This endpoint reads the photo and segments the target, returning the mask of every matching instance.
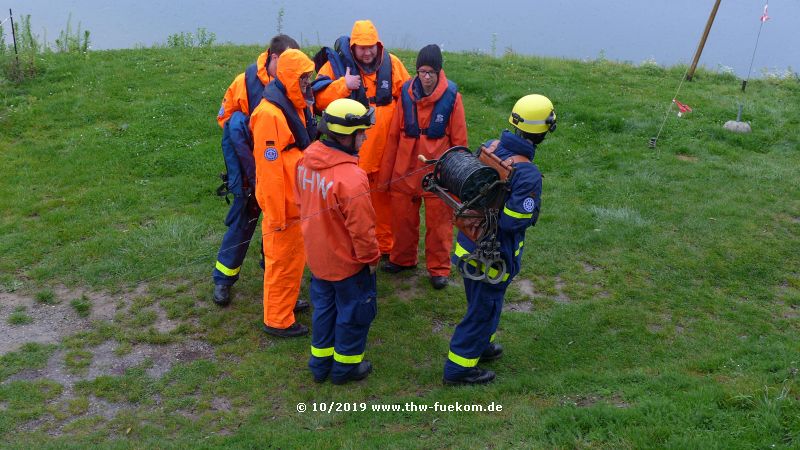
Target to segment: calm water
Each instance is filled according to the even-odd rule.
[[[410,0],[404,2],[314,1],[241,0],[237,1],[201,0],[192,1],[6,0],[0,15],[4,21],[10,6],[16,16],[31,14],[34,32],[52,42],[66,25],[70,12],[74,30],[79,20],[83,28],[91,31],[91,44],[94,49],[126,48],[165,42],[170,34],[204,28],[216,34],[218,41],[246,44],[263,44],[277,31],[279,11],[283,8],[282,29],[303,43],[330,45],[337,36],[349,33],[355,19],[370,18],[376,25],[386,46],[416,49],[428,43],[437,43],[449,51],[477,50],[500,55],[509,48],[518,53],[584,59],[604,58],[635,63],[651,60],[663,65],[690,63],[713,5],[714,0],[620,0],[613,2],[590,0],[538,1],[507,0],[487,1],[466,0],[445,2]],[[724,0],[721,4],[700,62],[709,69],[729,68],[742,77],[747,74],[759,30],[761,13],[766,0]],[[772,0],[769,4],[770,20],[762,27],[752,76],[760,76],[763,69],[783,73],[789,66],[796,72],[800,66],[800,0]]]

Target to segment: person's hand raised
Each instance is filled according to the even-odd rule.
[[[361,86],[361,77],[358,75],[352,75],[350,72],[350,67],[347,67],[344,77],[347,88],[351,90],[358,90]]]

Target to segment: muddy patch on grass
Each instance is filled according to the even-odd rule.
[[[684,154],[677,154],[676,156],[678,160],[689,162],[697,162],[699,159],[697,157]]]
[[[515,280],[514,286],[518,289],[521,294],[531,299],[542,296],[536,290],[532,280],[520,278]]]
[[[505,302],[503,306],[503,312],[517,312],[526,313],[530,312],[533,308],[533,301],[524,301],[522,302],[514,302],[516,303]]]
[[[176,363],[186,363],[202,359],[215,359],[213,347],[204,341],[190,341],[165,345],[140,344],[134,345],[130,351],[118,356],[118,344],[114,341],[107,341],[95,347],[85,349],[93,355],[88,367],[81,370],[71,370],[66,364],[67,350],[58,350],[51,357],[43,369],[27,369],[10,376],[4,383],[21,380],[49,379],[60,384],[65,388],[62,397],[71,398],[76,383],[80,381],[90,381],[104,375],[115,376],[122,376],[128,369],[146,364],[146,374],[156,380],[166,374]]]
[[[571,303],[571,298],[564,293],[564,289],[566,285],[562,278],[557,276],[555,279],[555,285],[556,295],[553,299],[558,303],[563,304],[567,304]]]
[[[622,398],[619,394],[615,394],[610,397],[605,397],[598,395],[591,394],[585,395],[569,396],[562,398],[560,402],[562,406],[572,406],[580,408],[586,408],[591,407],[599,403],[605,403],[620,408],[629,408],[631,405]]]
[[[0,354],[16,351],[26,343],[31,342],[46,344],[58,343],[65,337],[89,327],[92,321],[112,321],[123,295],[116,296],[100,293],[89,293],[79,290],[70,290],[58,288],[54,291],[53,298],[46,303],[38,301],[33,297],[26,296],[15,293],[0,293],[0,333],[4,336],[0,343]],[[30,319],[30,323],[15,325],[9,324],[9,318],[16,310],[20,310]]]

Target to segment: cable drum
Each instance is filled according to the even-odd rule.
[[[468,203],[480,195],[483,189],[500,179],[496,170],[484,164],[466,147],[458,146],[450,149],[441,156],[435,166],[433,176],[437,183],[455,195],[464,203]],[[491,198],[485,196],[472,204],[472,208],[482,208],[486,207]]]

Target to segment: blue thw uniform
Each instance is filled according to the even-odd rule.
[[[476,366],[481,355],[490,343],[494,340],[503,306],[504,296],[510,282],[520,272],[526,230],[535,224],[538,219],[541,203],[542,176],[537,166],[531,162],[518,162],[513,165],[515,170],[510,180],[510,190],[506,195],[499,216],[497,235],[501,256],[507,267],[507,273],[498,284],[471,280],[465,277],[464,282],[468,307],[465,316],[457,326],[450,343],[450,349],[444,371],[444,379],[459,379]],[[506,130],[502,134],[495,152],[501,161],[519,154],[532,161],[537,147],[529,141]],[[459,258],[472,252],[477,245],[459,231],[452,262],[457,265],[465,264]],[[490,269],[489,276],[495,277],[494,269]],[[476,267],[469,267],[470,272],[476,272]],[[489,141],[484,145],[488,146],[494,141]]]
[[[228,228],[223,238],[212,275],[215,284],[231,286],[238,280],[240,270],[258,221],[261,211],[253,194],[255,187],[255,163],[252,152],[253,143],[249,125],[249,117],[261,101],[265,86],[272,79],[267,72],[268,52],[264,52],[259,57],[256,63],[249,66],[246,71],[238,76],[227,90],[217,117],[217,121],[223,129],[222,150],[226,166],[228,191],[235,197],[224,223]],[[263,269],[263,254],[260,263]]]

